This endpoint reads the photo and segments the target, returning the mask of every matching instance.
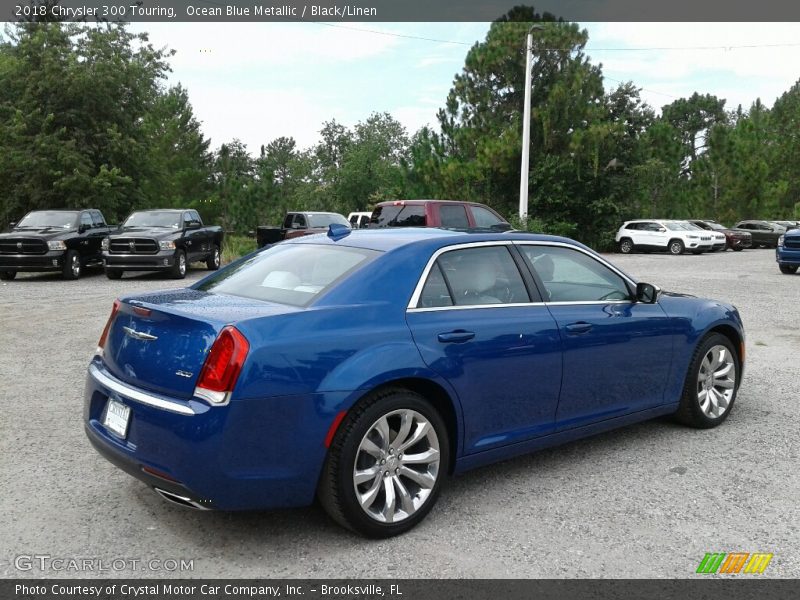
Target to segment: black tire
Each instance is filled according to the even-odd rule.
[[[178,249],[175,255],[175,261],[170,272],[171,277],[175,279],[184,279],[189,268],[185,251]]]
[[[733,408],[741,379],[741,368],[739,356],[734,345],[728,337],[718,333],[711,333],[702,339],[695,349],[686,378],[678,411],[673,415],[678,421],[691,427],[707,429],[720,425],[728,416]],[[700,379],[701,366],[708,353],[714,348],[722,346],[726,349],[735,368],[735,374],[733,378],[732,396],[723,412],[717,416],[710,417],[702,409],[698,396],[703,385]]]
[[[449,438],[446,426],[438,412],[422,396],[402,388],[388,388],[366,396],[351,409],[339,427],[333,439],[323,469],[317,493],[321,504],[335,522],[368,538],[386,538],[406,532],[422,521],[435,504],[449,468]],[[360,444],[381,417],[400,410],[411,410],[423,416],[430,423],[438,438],[439,464],[435,482],[423,504],[410,515],[394,523],[381,522],[368,515],[358,502],[353,476]],[[390,428],[390,436],[399,434]],[[377,486],[381,488],[380,479],[376,478]],[[415,499],[420,490],[414,493]]]
[[[206,261],[206,265],[208,270],[214,271],[220,268],[220,249],[217,245],[213,245],[210,253]]]
[[[619,249],[620,253],[625,254],[629,254],[633,252],[634,248],[634,244],[630,238],[622,238],[619,243]]]
[[[680,240],[674,239],[669,242],[667,249],[669,253],[673,255],[678,255],[682,254],[685,250],[684,243]]]
[[[779,265],[779,268],[782,274],[794,274],[797,272],[798,268],[797,266]]]
[[[73,250],[68,250],[65,255],[62,270],[62,275],[65,280],[75,280],[81,277],[83,267],[81,258],[77,251]]]
[[[113,280],[117,280],[121,279],[123,275],[123,271],[119,269],[113,268],[105,268],[105,274],[108,279]]]
[[[6,281],[10,281],[16,278],[17,272],[15,271],[0,271],[0,280]]]
[[[744,249],[740,246],[736,246],[738,247],[734,247],[731,249],[735,252],[739,252],[743,250]]]

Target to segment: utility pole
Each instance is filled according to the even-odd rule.
[[[522,143],[522,152],[520,182],[519,217],[524,224],[528,216],[529,178],[530,129],[531,110],[532,66],[533,31],[545,29],[542,25],[534,24],[528,31],[526,43],[525,80],[524,109]]]

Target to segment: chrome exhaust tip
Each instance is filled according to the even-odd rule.
[[[170,492],[154,486],[154,491],[165,500],[169,502],[186,508],[190,508],[198,510],[210,510],[210,508],[206,507],[195,501],[187,497]]]

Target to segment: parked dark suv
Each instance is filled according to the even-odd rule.
[[[709,231],[715,231],[724,234],[726,239],[726,244],[723,249],[723,251],[729,248],[735,251],[739,251],[752,246],[752,235],[748,232],[743,230],[729,229],[717,222],[712,220],[689,220],[689,222],[696,226]]]
[[[399,200],[378,203],[373,211],[368,228],[397,227],[439,227],[457,229],[484,229],[488,231],[508,231],[512,226],[490,207],[478,203],[448,200]]]
[[[773,248],[777,247],[779,237],[785,233],[785,229],[781,226],[765,221],[755,220],[740,221],[731,229],[747,231],[752,235],[752,247],[769,247]]]

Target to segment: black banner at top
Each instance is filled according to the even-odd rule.
[[[0,0],[2,20],[11,21],[28,20],[164,22],[291,22],[314,21],[337,22],[486,22],[495,20],[515,6],[524,4],[533,5],[539,14],[549,13],[568,21],[589,22],[625,21],[630,22],[674,21],[699,22],[800,21],[800,3],[784,0],[760,0],[756,5],[750,0],[539,0],[533,3],[521,0],[101,0]]]

